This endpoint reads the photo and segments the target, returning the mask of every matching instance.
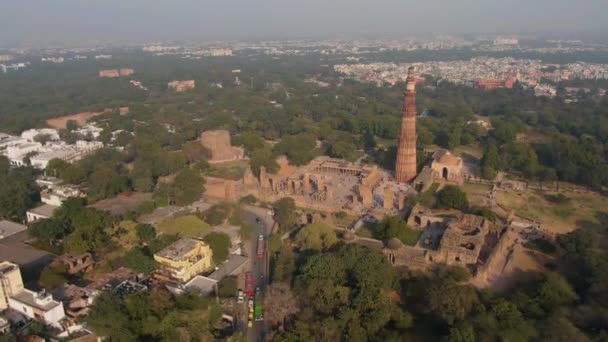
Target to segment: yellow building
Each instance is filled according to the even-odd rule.
[[[163,280],[182,284],[185,283],[195,276],[212,268],[212,250],[205,242],[191,238],[182,238],[154,255],[154,259],[159,265],[159,269],[156,273],[157,278]]]
[[[17,265],[7,261],[5,261],[0,263],[0,312],[8,308],[8,302],[10,297],[19,293],[23,291],[24,289],[23,283],[19,267]]]

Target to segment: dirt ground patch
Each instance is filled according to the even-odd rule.
[[[120,215],[125,213],[129,211],[135,211],[143,202],[148,201],[152,199],[152,193],[124,193],[112,198],[102,200],[93,204],[89,206],[95,209],[108,212],[114,215]]]
[[[46,122],[50,127],[58,129],[62,129],[66,128],[67,122],[70,120],[76,121],[79,126],[83,126],[88,120],[103,113],[104,112],[83,112],[75,114],[69,115],[48,119]]]
[[[508,289],[514,285],[514,281],[518,279],[523,275],[547,271],[545,265],[553,260],[550,256],[539,252],[528,249],[519,244],[517,244],[510,255],[503,272],[500,276],[496,278],[489,284],[490,288],[496,291],[503,291]]]
[[[544,228],[558,234],[566,233],[578,228],[596,228],[600,223],[598,219],[598,213],[608,210],[608,200],[604,197],[597,193],[591,192],[586,193],[574,192],[561,192],[568,200],[561,203],[555,203],[548,200],[546,195],[554,195],[557,193],[551,192],[542,192],[531,190],[523,192],[518,192],[503,190],[497,191],[497,203],[502,206],[509,209],[514,210],[517,215],[540,222]]]

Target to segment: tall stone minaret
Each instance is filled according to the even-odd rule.
[[[398,183],[403,183],[412,181],[416,176],[416,123],[416,101],[415,78],[413,74],[414,68],[410,67],[408,70],[408,75],[406,81],[406,88],[404,96],[404,104],[402,114],[401,130],[399,138],[399,142],[395,172],[395,178]]]

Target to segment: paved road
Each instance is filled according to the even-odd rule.
[[[251,259],[251,271],[254,277],[256,286],[264,293],[267,284],[268,274],[268,256],[266,252],[263,259],[258,259],[256,253],[258,236],[263,234],[265,242],[271,233],[274,222],[272,217],[268,212],[269,209],[251,206],[245,206],[243,212],[243,217],[245,221],[255,227],[251,241],[249,254]],[[254,322],[253,328],[249,328],[247,332],[247,341],[254,342],[263,341],[266,332],[264,322]]]

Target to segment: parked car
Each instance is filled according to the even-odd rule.
[[[237,298],[237,302],[238,304],[242,304],[244,301],[244,294],[243,290],[239,289],[238,292]]]

